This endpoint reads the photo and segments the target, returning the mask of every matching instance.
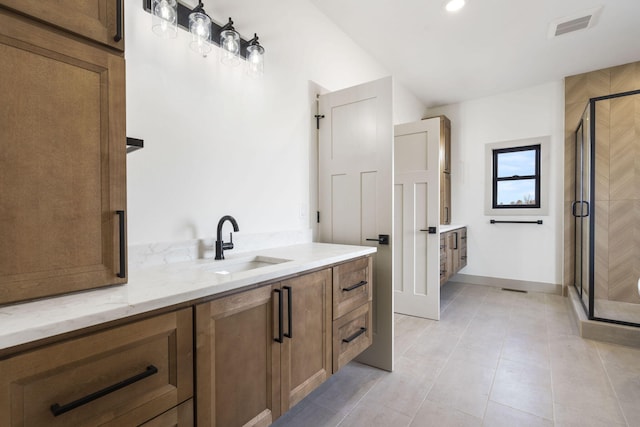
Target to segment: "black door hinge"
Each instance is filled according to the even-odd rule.
[[[317,211],[317,223],[320,223],[320,213],[321,212]]]
[[[319,127],[320,119],[321,119],[325,117],[325,115],[321,115],[317,114],[313,117],[315,117],[317,124],[317,128],[319,131]]]

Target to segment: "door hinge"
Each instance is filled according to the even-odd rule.
[[[320,223],[320,213],[321,212],[317,211],[317,223]]]
[[[317,128],[319,131],[319,127],[320,119],[322,119],[326,116],[324,115],[317,114],[313,116],[315,117],[317,124]]]

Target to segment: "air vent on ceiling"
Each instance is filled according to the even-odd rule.
[[[551,38],[573,32],[590,28],[595,24],[596,19],[602,8],[602,6],[591,9],[569,16],[557,19],[552,22],[549,27],[549,38]]]

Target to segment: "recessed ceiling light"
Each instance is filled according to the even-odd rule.
[[[445,9],[449,12],[456,12],[463,8],[465,4],[465,0],[448,0],[445,5]]]

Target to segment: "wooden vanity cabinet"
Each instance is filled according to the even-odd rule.
[[[0,425],[8,427],[103,426],[125,426],[140,425],[151,420],[151,425],[162,426],[171,425],[170,418],[188,420],[192,415],[193,407],[180,405],[193,398],[193,349],[192,308],[187,308],[40,348],[0,360]]]
[[[0,5],[4,6],[66,31],[73,33],[122,51],[124,50],[124,13],[123,9],[125,0],[71,0],[53,1],[31,0],[0,0]]]
[[[267,426],[301,400],[331,375],[331,269],[326,269],[228,296],[196,306],[197,414],[197,426]]]
[[[371,345],[373,341],[372,320],[372,257],[366,257],[333,266],[333,373],[337,371]]]
[[[125,216],[126,204],[125,63],[122,53],[77,37],[9,10],[7,6],[43,19],[45,15],[62,27],[68,24],[67,18],[88,31],[90,25],[70,18],[97,8],[100,17],[116,6],[114,1],[68,1],[0,0],[0,91],[2,98],[0,105],[0,252],[0,304],[126,282],[126,239]]]
[[[461,269],[467,265],[467,227],[457,229],[441,233],[440,242],[440,284],[442,285],[447,281]]]

